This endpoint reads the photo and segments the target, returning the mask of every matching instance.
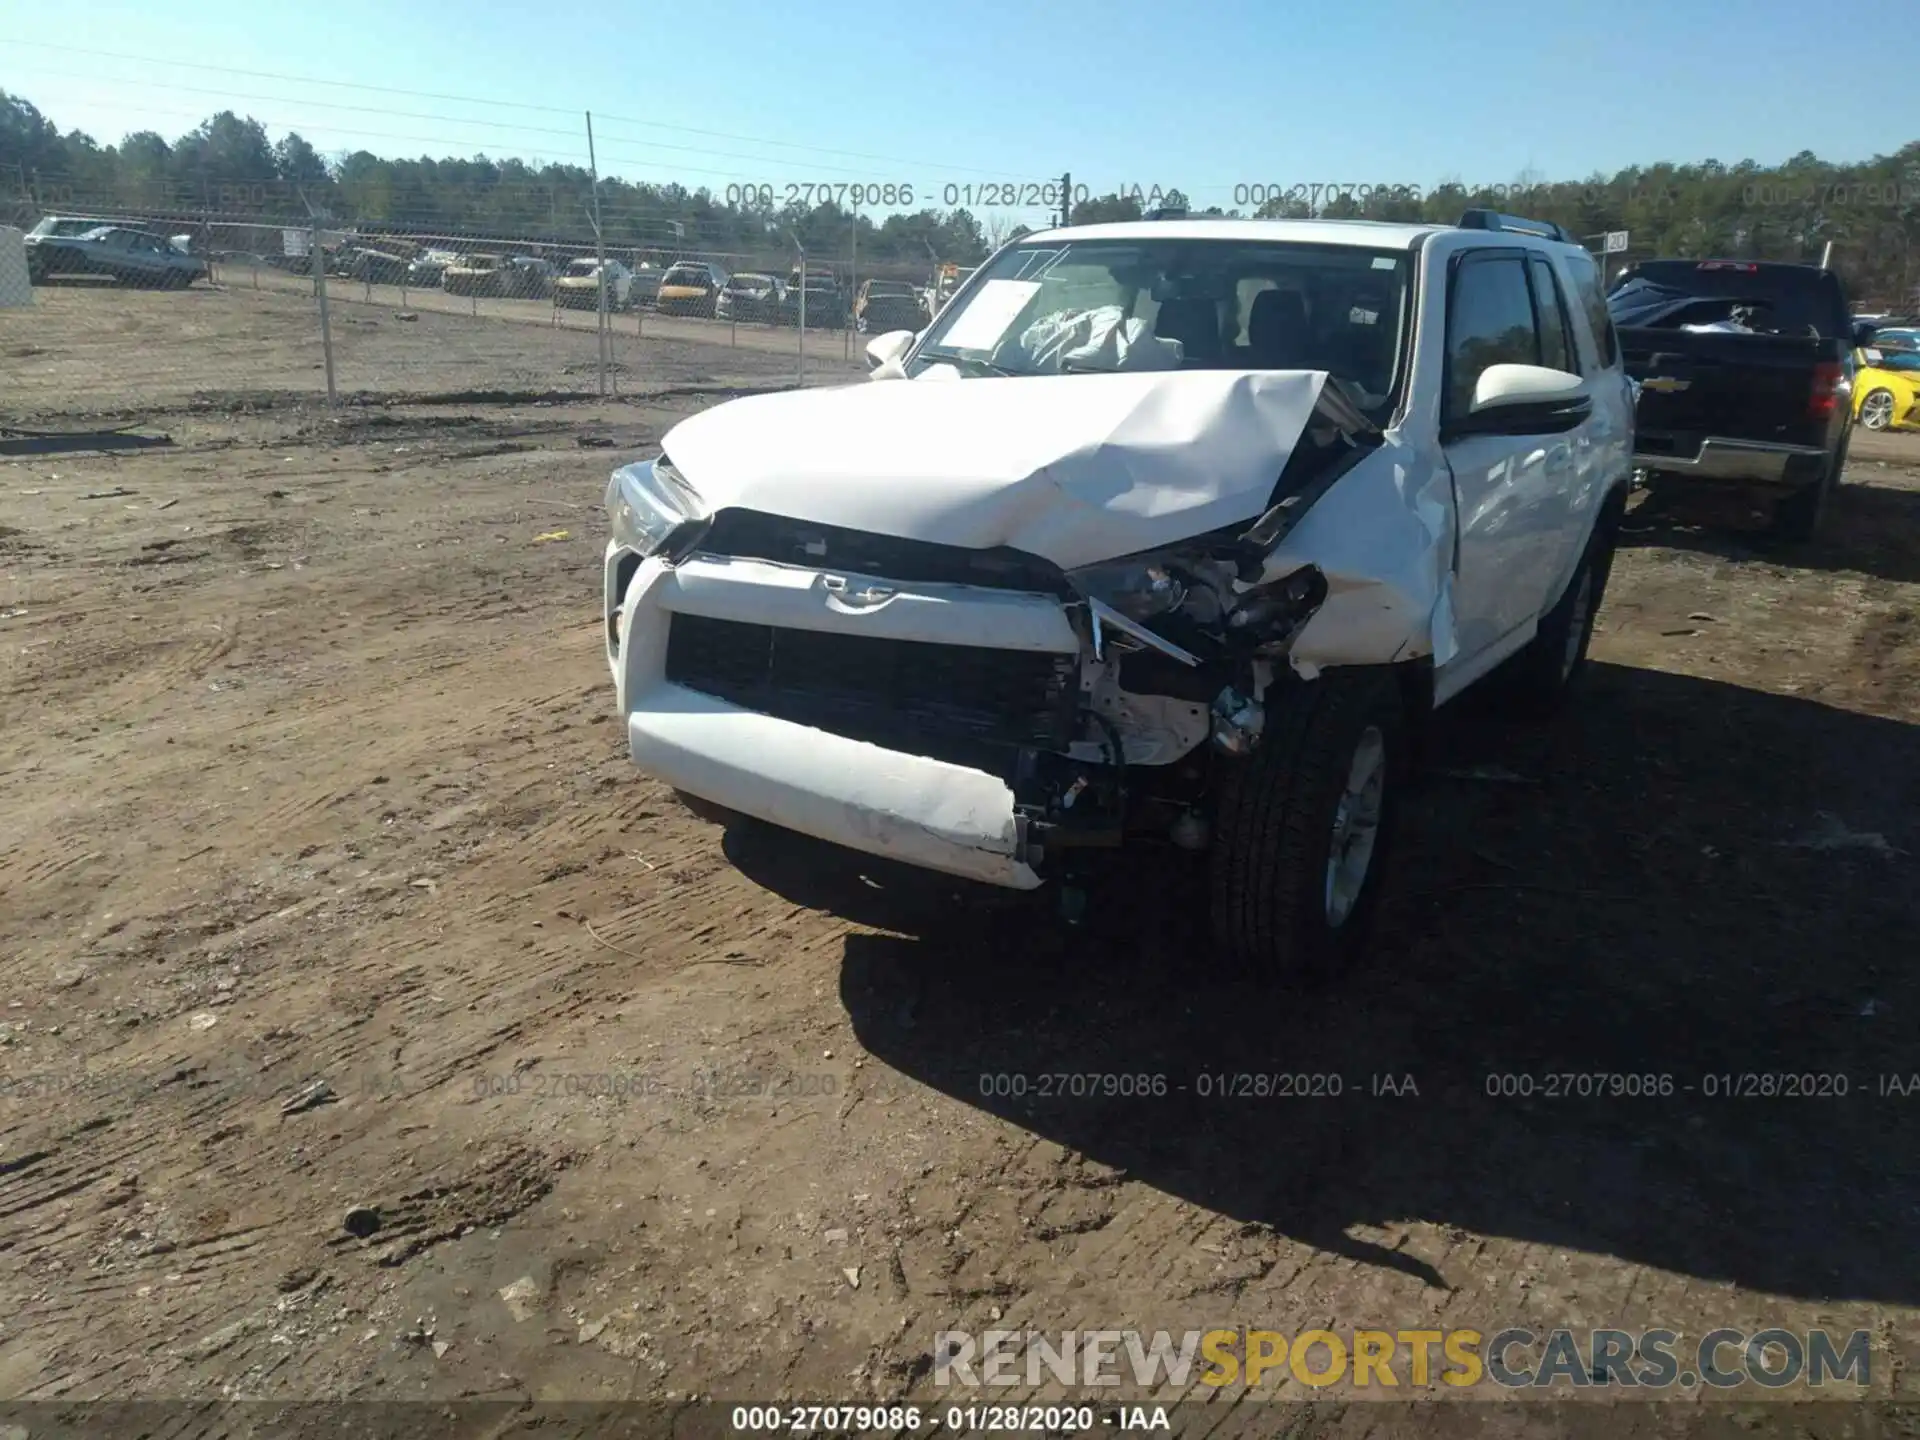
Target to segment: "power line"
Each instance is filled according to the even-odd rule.
[[[344,136],[355,136],[395,143],[407,143],[455,148],[485,144],[473,137],[424,136],[342,126],[328,122],[317,123],[279,116],[263,116],[249,114],[246,118],[264,127],[296,132],[303,129]],[[764,170],[758,173],[736,170],[723,170],[686,165],[667,157],[645,156],[624,152],[608,151],[608,159],[616,163],[653,170],[669,176],[688,175],[746,182],[765,186],[770,183]],[[660,150],[684,151],[696,156],[739,159],[771,165],[783,163],[764,157],[642,140],[646,144]],[[325,102],[300,101],[329,108],[366,111],[462,124],[496,125],[500,122],[471,121],[458,117],[387,111],[376,107],[332,106]],[[199,119],[204,122],[208,117],[198,112],[143,105],[131,108],[129,113],[138,116],[164,116],[175,119]],[[810,168],[788,172],[816,174],[825,172],[837,175],[860,176],[865,172],[847,167],[808,162]],[[529,126],[511,128],[525,134],[541,134],[580,140],[580,132]],[[418,157],[382,156],[383,160],[413,161]],[[192,87],[175,87],[198,93],[220,93],[199,91]],[[443,158],[472,159],[470,155]],[[272,97],[247,97],[235,95],[235,99]],[[503,156],[498,159],[520,159]],[[669,180],[654,183],[676,183]]]
[[[97,58],[113,59],[146,66],[156,64],[211,72],[449,102],[571,116],[580,113],[576,108],[503,100],[496,97],[477,97],[317,78],[179,60],[158,60],[151,57],[10,38],[9,44]],[[1033,179],[1006,175],[1004,171],[962,166],[938,165],[930,162],[679,125],[608,113],[604,117],[617,123],[673,132],[887,163],[909,165],[1007,179]],[[638,141],[644,137],[625,136]]]
[[[563,137],[578,143],[582,137],[580,130],[502,122],[428,112],[396,110],[380,106],[356,105],[299,98],[291,103],[308,107],[505,130],[511,134]],[[145,88],[211,96],[227,101],[259,101],[279,104],[290,97],[242,93],[161,81],[126,80],[115,82]],[[793,162],[696,146],[681,146],[635,136],[621,136],[616,132],[608,132],[616,138],[632,139],[656,149],[772,164],[789,164]],[[63,79],[85,80],[95,78],[66,71],[50,70],[41,73]],[[142,107],[132,113],[187,116],[189,112]],[[844,174],[865,173],[847,168],[815,164],[815,169]],[[329,123],[323,127],[343,133],[380,135],[386,132],[348,130]],[[297,123],[278,118],[271,123],[297,129]],[[725,175],[735,172],[707,172]],[[414,138],[395,135],[394,139]]]

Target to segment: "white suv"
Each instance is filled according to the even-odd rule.
[[[1555,227],[1474,211],[1458,226],[1194,219],[1091,226],[1028,235],[993,254],[925,331],[875,337],[869,382],[735,400],[679,423],[656,460],[616,470],[607,489],[606,645],[634,763],[695,799],[856,849],[1002,886],[1031,889],[1141,832],[1211,853],[1214,933],[1227,950],[1258,965],[1319,973],[1337,965],[1364,935],[1399,797],[1410,725],[1481,680],[1497,677],[1513,704],[1550,708],[1581,672],[1629,484],[1633,402],[1592,259]]]

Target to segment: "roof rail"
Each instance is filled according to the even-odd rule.
[[[1486,209],[1471,209],[1463,213],[1457,228],[1527,234],[1567,243],[1574,243],[1569,233],[1556,222],[1536,220]]]

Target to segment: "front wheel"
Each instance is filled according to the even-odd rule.
[[[1868,392],[1862,399],[1858,417],[1861,424],[1869,430],[1883,431],[1891,427],[1895,409],[1895,399],[1891,390],[1881,387]]]
[[[1211,859],[1211,908],[1214,937],[1228,956],[1261,975],[1319,983],[1340,974],[1359,956],[1375,911],[1406,768],[1406,717],[1402,692],[1389,671],[1369,668],[1347,672],[1333,669],[1312,682],[1283,681],[1268,692],[1264,738],[1251,758],[1235,766],[1220,789]]]

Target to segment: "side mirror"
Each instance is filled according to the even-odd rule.
[[[911,348],[916,338],[915,332],[908,330],[896,330],[883,333],[869,341],[865,348],[870,370],[877,372],[889,366],[897,368],[899,362]]]
[[[1524,364],[1503,363],[1490,366],[1479,375],[1467,414],[1456,418],[1448,428],[1451,435],[1489,434],[1518,435],[1562,433],[1575,427],[1591,415],[1592,401],[1580,376],[1553,368]]]
[[[1853,343],[1855,348],[1862,348],[1867,347],[1877,332],[1879,327],[1871,322],[1859,322],[1853,325]]]

